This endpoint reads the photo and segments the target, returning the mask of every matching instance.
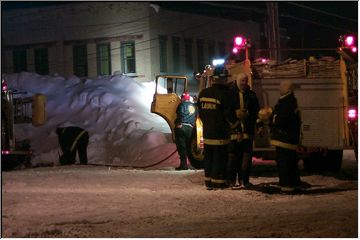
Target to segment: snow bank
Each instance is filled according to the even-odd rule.
[[[118,75],[82,80],[76,77],[65,78],[60,76],[42,76],[32,73],[22,72],[24,73],[5,75],[9,88],[24,91],[30,96],[36,93],[41,93],[47,96],[47,103],[46,108],[48,119],[45,125],[38,127],[27,124],[16,124],[16,135],[18,140],[29,138],[34,151],[33,164],[53,162],[57,165],[59,150],[57,136],[54,130],[59,126],[78,126],[87,130],[90,135],[88,151],[89,163],[108,163],[126,165],[130,165],[135,162],[140,166],[142,157],[149,151],[154,152],[154,149],[159,149],[157,158],[163,158],[161,148],[171,142],[170,129],[162,118],[149,112],[155,87],[155,83],[138,83],[133,79],[123,75]]]

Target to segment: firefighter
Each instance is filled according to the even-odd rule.
[[[177,108],[176,113],[177,113],[177,117],[175,121],[175,140],[177,148],[178,153],[180,157],[180,165],[175,170],[188,170],[187,161],[187,154],[190,150],[190,141],[194,124],[196,117],[196,107],[193,102],[191,102],[189,93],[184,92],[181,97],[181,102]]]
[[[300,138],[301,119],[300,112],[298,108],[298,104],[293,92],[293,86],[291,81],[287,80],[280,83],[280,97],[273,111],[271,135],[271,144],[276,147],[278,172],[279,176],[279,184],[283,192],[293,192],[301,189],[301,184],[300,175],[297,163],[298,163],[297,154],[296,150],[297,150]]]
[[[236,111],[236,115],[240,123],[238,127],[231,132],[231,142],[229,146],[229,155],[227,173],[227,183],[229,187],[235,187],[237,180],[240,188],[247,188],[252,185],[249,180],[252,161],[253,142],[255,126],[259,109],[259,103],[255,92],[251,90],[248,84],[248,78],[247,74],[243,73],[238,75],[236,80],[230,86],[230,90],[232,93],[232,98],[234,102]]]
[[[69,126],[71,127],[57,128],[56,131],[58,138],[59,144],[61,148],[63,154],[59,157],[59,161],[61,165],[66,165],[75,164],[76,152],[78,151],[80,162],[80,164],[87,164],[88,161],[87,156],[87,149],[89,138],[88,132],[83,129],[79,127]]]
[[[234,108],[229,100],[229,91],[226,85],[227,83],[228,72],[223,65],[220,65],[215,67],[213,75],[213,82],[212,86],[201,91],[198,98],[198,109],[200,118],[203,123],[204,149],[204,157],[205,185],[208,190],[225,188],[227,157],[228,152],[227,149],[230,142],[230,129],[238,124]]]

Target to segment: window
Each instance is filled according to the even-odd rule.
[[[48,49],[46,48],[38,48],[36,49],[35,50],[35,72],[39,74],[43,74],[44,75],[49,73],[49,69],[48,54]]]
[[[122,42],[121,45],[121,54],[122,72],[125,73],[136,73],[136,69],[135,52],[135,42],[133,41],[131,42]]]
[[[167,72],[167,37],[165,36],[159,36],[159,40],[160,56],[160,72]]]
[[[27,58],[26,49],[21,49],[23,50],[14,50],[13,53],[13,60],[14,72],[17,73],[24,71],[27,71]]]
[[[223,42],[219,42],[218,44],[219,50],[219,54],[221,58],[224,58],[226,55],[226,44]]]
[[[193,70],[193,63],[192,52],[193,54],[192,49],[192,39],[185,39],[185,53],[186,69],[188,71]]]
[[[98,75],[110,75],[111,73],[111,63],[110,48],[110,44],[98,44],[97,47],[97,69]]]
[[[204,41],[202,40],[197,40],[197,49],[198,65],[198,69],[200,72],[205,68],[206,62],[205,64],[204,51]]]
[[[173,44],[173,71],[176,73],[180,72],[180,38],[178,37],[174,37],[172,38]]]
[[[85,44],[83,45],[77,45],[73,46],[73,64],[74,74],[79,77],[83,77],[87,76],[88,71],[87,58],[87,48]]]
[[[208,52],[209,62],[211,63],[214,58],[216,57],[215,54],[215,42],[213,41],[209,41],[208,44]]]

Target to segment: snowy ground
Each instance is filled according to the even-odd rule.
[[[173,163],[163,163],[163,170],[140,170],[94,166],[82,166],[78,165],[59,167],[35,168],[2,173],[2,237],[9,237],[354,237],[358,237],[358,209],[357,164],[352,151],[345,151],[343,169],[339,174],[309,175],[303,172],[302,180],[312,186],[302,195],[285,195],[278,192],[276,170],[273,162],[263,163],[255,162],[251,179],[255,186],[254,190],[230,190],[206,191],[203,183],[203,172],[194,170],[180,171],[167,170]]]

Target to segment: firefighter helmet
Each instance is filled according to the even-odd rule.
[[[227,84],[228,82],[228,78],[230,75],[228,74],[228,70],[226,69],[224,65],[219,65],[215,67],[213,74],[213,83],[218,84]]]
[[[189,101],[190,100],[190,96],[188,92],[184,92],[181,97],[182,101]]]
[[[215,67],[213,74],[214,78],[224,78],[229,76],[228,74],[228,70],[226,69],[224,65],[219,65]]]

